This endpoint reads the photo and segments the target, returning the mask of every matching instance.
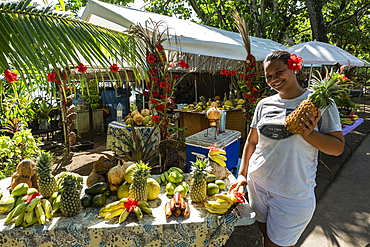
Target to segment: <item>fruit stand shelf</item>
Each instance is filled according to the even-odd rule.
[[[44,225],[35,224],[35,225],[27,228],[19,227],[15,227],[13,223],[8,225],[4,225],[6,214],[0,215],[0,246],[4,247],[13,246],[89,246],[118,246],[122,247],[127,246],[223,246],[226,242],[233,231],[235,226],[244,225],[250,225],[254,223],[254,213],[248,204],[240,204],[230,212],[223,215],[209,214],[201,203],[189,203],[190,207],[190,217],[180,217],[171,216],[167,220],[165,216],[164,206],[168,199],[164,192],[165,188],[161,185],[161,193],[158,199],[148,202],[153,211],[153,216],[145,214],[143,218],[138,221],[135,215],[131,214],[122,224],[118,224],[117,217],[107,221],[98,216],[99,208],[90,207],[82,210],[75,217],[62,217],[55,215]],[[10,178],[0,180],[1,189],[7,188],[10,183]],[[231,174],[225,181],[228,186],[235,177]],[[84,177],[85,182],[88,177]]]

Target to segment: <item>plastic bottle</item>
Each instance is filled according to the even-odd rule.
[[[122,115],[123,109],[121,104],[120,102],[117,106],[116,111],[117,109],[116,115],[117,113],[117,117],[116,121],[119,123],[122,123]]]

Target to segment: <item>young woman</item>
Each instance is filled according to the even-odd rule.
[[[318,150],[330,155],[340,155],[344,148],[344,141],[338,112],[335,105],[322,110],[316,118],[307,114],[309,121],[301,120],[302,134],[293,134],[284,127],[284,121],[287,115],[297,107],[301,101],[307,98],[310,92],[298,84],[296,77],[296,67],[288,66],[295,56],[285,51],[275,51],[268,55],[264,62],[264,67],[266,83],[279,93],[262,100],[258,103],[251,125],[251,129],[246,141],[238,177],[235,184],[231,186],[230,191],[238,191],[239,187],[247,186],[250,205],[256,213],[256,218],[259,227],[264,236],[264,247],[283,246],[294,246],[312,217],[315,209],[316,202],[314,192]]]

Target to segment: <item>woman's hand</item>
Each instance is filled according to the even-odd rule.
[[[228,191],[229,194],[233,194],[233,192],[238,192],[241,186],[242,187],[244,191],[245,186],[246,188],[247,182],[246,177],[242,175],[238,175],[238,179],[237,177],[236,182],[231,185]]]
[[[307,113],[306,112],[307,119],[302,118],[301,120],[300,127],[301,127],[303,131],[301,134],[303,136],[307,136],[311,134],[319,121],[321,117],[321,112],[319,109],[318,114],[319,115],[315,118],[311,115]]]

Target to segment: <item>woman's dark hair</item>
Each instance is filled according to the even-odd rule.
[[[288,51],[276,50],[278,51],[274,51],[267,55],[263,63],[264,64],[273,60],[274,60],[278,59],[282,61],[283,61],[286,65],[289,58],[290,60],[291,53],[288,52]]]

